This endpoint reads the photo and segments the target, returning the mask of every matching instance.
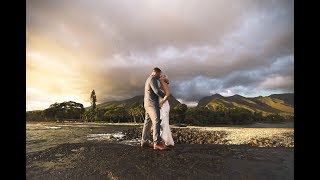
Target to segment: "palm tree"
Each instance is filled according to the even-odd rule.
[[[96,95],[94,89],[91,93],[90,99],[91,101],[92,109],[95,109],[96,107],[97,97],[96,99]]]
[[[136,123],[136,108],[132,107],[128,110],[129,115],[132,116],[134,123]]]
[[[140,105],[135,108],[136,112],[135,110],[136,116],[140,117],[140,122],[144,122],[144,118],[145,110],[143,106],[141,105]]]

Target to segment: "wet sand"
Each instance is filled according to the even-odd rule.
[[[64,144],[42,151],[27,154],[27,179],[233,179],[237,180],[242,179],[269,179],[276,180],[293,179],[294,168],[293,170],[294,157],[293,148],[278,147],[276,148],[263,148],[244,145],[186,144],[177,144],[172,150],[166,151],[160,151],[149,148],[144,148],[120,144],[100,142],[84,143]]]

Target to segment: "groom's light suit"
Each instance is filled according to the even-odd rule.
[[[151,126],[152,124],[153,132],[153,138],[154,144],[160,145],[161,143],[160,130],[160,122],[161,124],[160,116],[159,97],[163,97],[166,95],[160,89],[158,83],[158,81],[154,76],[150,75],[146,81],[145,85],[144,100],[144,105],[145,111],[146,111],[144,124],[142,134],[142,139],[141,143],[143,143],[147,142],[150,137]]]

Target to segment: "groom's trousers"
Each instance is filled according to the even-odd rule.
[[[160,111],[159,107],[153,107],[149,106],[145,107],[145,112],[146,110],[144,124],[142,134],[141,146],[144,142],[145,143],[150,139],[150,135],[151,127],[152,125],[153,135],[153,141],[155,145],[159,145],[161,144],[160,127],[161,120],[160,117]]]

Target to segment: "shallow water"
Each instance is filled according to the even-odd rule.
[[[44,150],[51,147],[54,147],[60,144],[69,143],[80,143],[90,141],[117,141],[121,140],[125,135],[121,133],[125,130],[134,126],[130,125],[107,125],[103,124],[101,125],[97,124],[75,123],[52,123],[43,122],[39,123],[26,123],[26,149],[27,153],[32,152]],[[139,139],[135,139],[131,140],[120,141],[123,143],[131,145],[135,145],[139,144]]]

